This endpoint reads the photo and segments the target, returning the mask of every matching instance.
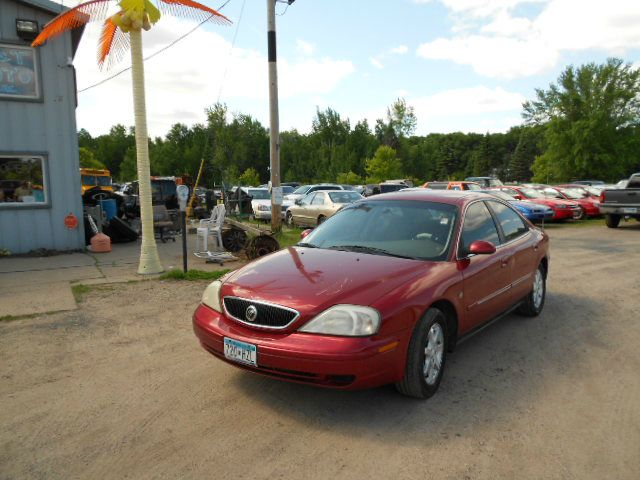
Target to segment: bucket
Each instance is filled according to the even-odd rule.
[[[107,221],[108,221],[117,216],[117,205],[115,199],[104,199],[99,201],[106,216]]]

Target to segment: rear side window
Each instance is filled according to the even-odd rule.
[[[443,190],[447,189],[448,185],[447,183],[429,183],[427,187],[427,188],[432,189]]]
[[[488,202],[495,214],[505,236],[506,242],[516,239],[528,231],[528,229],[525,223],[517,213],[509,207],[501,203],[493,201]]]
[[[460,252],[463,256],[468,255],[470,246],[474,241],[479,240],[488,241],[498,246],[500,242],[498,232],[492,216],[484,202],[476,202],[469,206],[466,212],[463,225]]]
[[[317,192],[311,203],[313,205],[324,205],[325,195],[324,193],[320,192],[318,194]]]

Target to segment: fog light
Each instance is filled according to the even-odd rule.
[[[16,32],[18,37],[24,40],[31,41],[37,37],[38,33],[38,23],[34,20],[16,19]]]

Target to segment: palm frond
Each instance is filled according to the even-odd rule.
[[[163,13],[168,13],[174,16],[191,19],[199,21],[210,21],[219,24],[231,24],[232,22],[225,16],[211,8],[192,0],[160,0],[158,6]]]
[[[91,0],[81,4],[57,16],[47,24],[33,42],[31,46],[35,47],[43,44],[46,40],[59,35],[69,30],[82,26],[91,21],[101,21],[106,18],[109,5],[112,0]]]
[[[98,59],[99,68],[102,69],[106,63],[107,70],[122,59],[129,47],[129,35],[125,34],[110,18],[105,21],[101,35],[99,44]]]

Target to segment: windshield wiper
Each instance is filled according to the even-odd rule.
[[[299,243],[297,243],[296,246],[304,247],[309,248],[319,248],[317,245],[309,243],[303,242]]]
[[[420,258],[398,254],[389,251],[384,249],[374,247],[359,245],[337,245],[332,247],[327,247],[330,249],[345,251],[349,251],[366,253],[382,255],[391,256],[399,258],[411,259],[416,260]]]

